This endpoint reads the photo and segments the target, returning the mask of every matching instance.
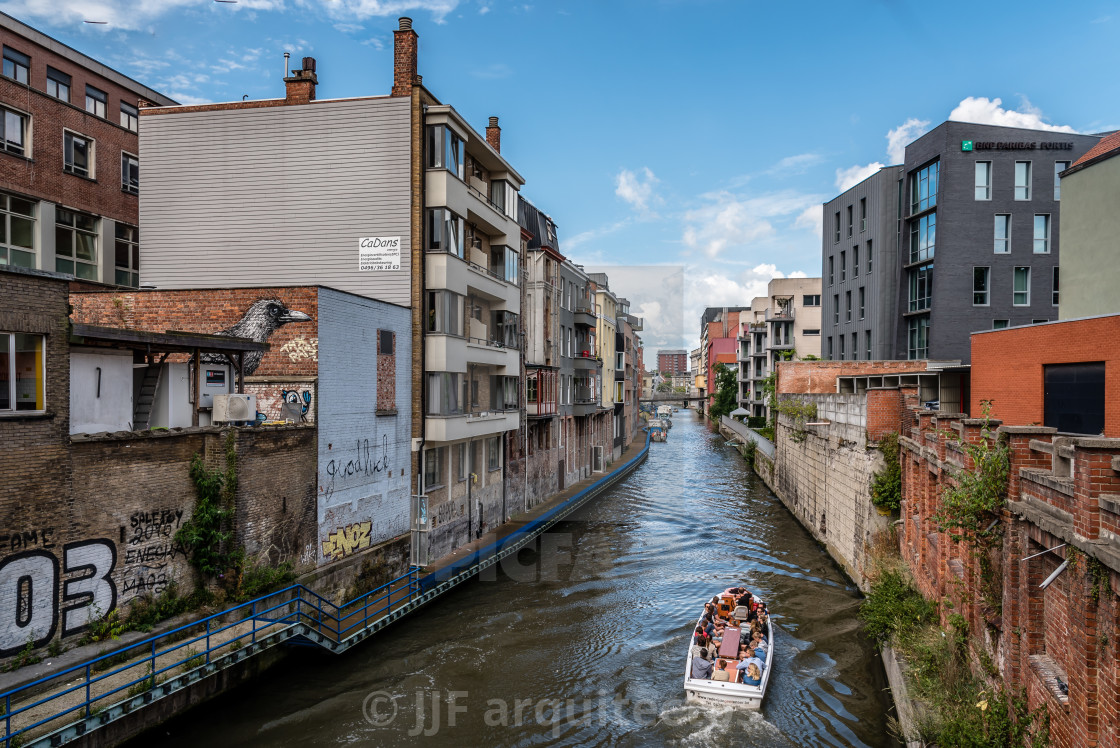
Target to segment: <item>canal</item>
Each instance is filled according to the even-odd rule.
[[[833,562],[719,435],[710,433],[692,411],[677,412],[667,444],[652,444],[649,459],[629,478],[541,540],[539,551],[523,551],[517,561],[460,587],[342,657],[300,647],[261,679],[165,724],[135,742],[173,746],[433,745],[478,746],[610,745],[875,746],[896,744],[886,737],[889,700],[879,655],[857,629],[858,592]],[[685,645],[703,599],[739,582],[769,601],[777,628],[774,671],[761,713],[683,704]]]

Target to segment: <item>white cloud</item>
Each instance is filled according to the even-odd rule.
[[[823,230],[823,208],[819,205],[814,205],[805,209],[797,218],[794,223],[794,228],[807,228],[813,230],[819,240]]]
[[[180,104],[188,106],[212,103],[211,99],[190,94],[174,90],[171,90],[167,95],[172,99]]]
[[[786,157],[782,159],[773,167],[767,171],[768,174],[779,175],[795,175],[803,173],[810,167],[819,163],[823,160],[821,154],[811,153],[805,153]]]
[[[513,75],[513,70],[506,63],[492,63],[490,65],[472,70],[471,75],[476,78],[483,79],[500,79],[507,78]]]
[[[385,49],[385,44],[383,40],[377,37],[372,37],[360,43],[362,44],[370,46],[377,51],[381,51]]]
[[[905,147],[926,132],[930,122],[926,120],[920,120],[916,118],[909,118],[905,123],[889,131],[886,137],[888,141],[887,152],[889,164],[900,164],[904,162]]]
[[[866,165],[858,165],[850,167],[846,169],[837,169],[836,173],[835,186],[839,192],[844,192],[880,170],[885,165],[879,162],[873,162]]]
[[[334,24],[335,29],[343,33],[355,33],[364,29],[364,28],[361,24],[345,22],[339,22]]]
[[[950,120],[980,124],[985,124],[1059,132],[1076,133],[1075,129],[1066,125],[1056,126],[1044,122],[1041,111],[1032,105],[1027,98],[1023,95],[1020,110],[1004,109],[1000,98],[989,99],[985,97],[967,97],[958,104],[949,115]]]
[[[570,238],[565,239],[561,238],[561,249],[566,255],[576,248],[589,242],[614,233],[622,229],[630,223],[630,219],[625,219],[605,226],[587,230],[574,235]]]
[[[742,197],[726,190],[699,196],[705,204],[685,212],[682,238],[686,246],[700,250],[710,258],[715,258],[729,248],[742,247],[773,236],[777,233],[774,222],[800,218],[812,204],[820,202],[819,197],[791,191],[785,191],[754,197]],[[794,228],[800,228],[797,223],[794,219]]]
[[[639,174],[623,168],[616,177],[616,185],[615,194],[636,209],[644,213],[649,210],[651,202],[654,198],[654,187],[659,181],[651,170],[647,167],[643,167]]]

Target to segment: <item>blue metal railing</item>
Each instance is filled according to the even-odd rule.
[[[69,730],[75,737],[269,647],[295,637],[302,637],[338,652],[357,642],[359,633],[385,619],[394,610],[415,601],[420,592],[418,567],[411,567],[406,574],[339,606],[304,586],[294,585],[104,654],[90,660],[0,694],[4,732],[2,746],[9,748]],[[69,716],[78,720],[67,725],[51,725]]]

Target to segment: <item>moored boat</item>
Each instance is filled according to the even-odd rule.
[[[663,422],[658,419],[653,419],[648,422],[648,426],[651,440],[657,442],[663,442],[667,441],[667,432],[668,430]]]
[[[746,670],[738,670],[737,666],[741,661],[738,657],[740,633],[749,636],[750,627],[729,625],[725,628],[723,641],[713,660],[713,675],[717,670],[718,664],[722,659],[729,675],[728,681],[692,677],[693,658],[699,656],[700,646],[694,643],[694,635],[691,631],[688,638],[689,643],[685,667],[684,687],[687,701],[719,703],[750,709],[760,709],[764,698],[773,667],[775,646],[774,629],[768,617],[762,631],[768,644],[766,657],[760,670],[760,681],[757,686],[741,682]],[[732,623],[738,621],[734,616],[737,606],[735,593],[730,588],[717,596],[719,600],[717,612]],[[704,617],[702,612],[693,629],[700,627]],[[761,605],[762,601],[754,597],[755,602]]]

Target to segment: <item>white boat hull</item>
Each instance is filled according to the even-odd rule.
[[[689,645],[685,668],[684,688],[687,703],[706,703],[730,705],[735,707],[756,710],[761,708],[773,667],[775,647],[775,632],[772,620],[767,627],[766,633],[769,644],[769,652],[763,668],[761,683],[757,686],[706,679],[692,678],[690,674],[693,653],[692,634],[689,634]],[[695,625],[700,626],[700,618]]]

